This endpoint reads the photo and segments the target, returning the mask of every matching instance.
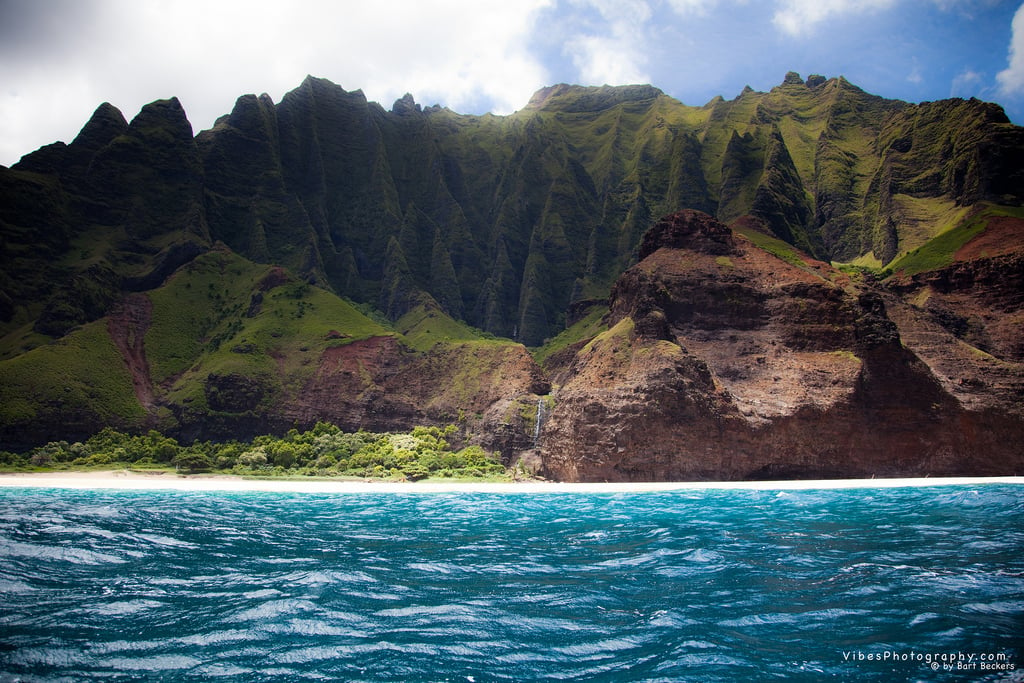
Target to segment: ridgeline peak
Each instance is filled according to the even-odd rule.
[[[637,102],[651,100],[663,95],[663,91],[649,84],[588,86],[570,85],[562,83],[540,89],[532,97],[524,109],[529,110],[553,110],[577,113],[602,111],[626,102]]]

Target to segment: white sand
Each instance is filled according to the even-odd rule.
[[[750,489],[773,490],[918,487],[922,486],[1000,484],[1024,484],[1024,477],[901,478],[742,482],[671,482],[593,483],[516,482],[504,483],[463,481],[410,483],[379,481],[276,479],[255,479],[218,475],[182,475],[120,471],[0,474],[0,487],[31,487],[73,489],[173,490],[194,491],[258,491],[312,493],[427,493],[460,492],[515,493],[599,493],[664,491],[694,489]]]

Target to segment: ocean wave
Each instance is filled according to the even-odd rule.
[[[530,680],[717,681],[766,679],[945,680],[919,664],[849,660],[849,653],[918,652],[928,648],[979,653],[1008,653],[1020,669],[1024,610],[1024,491],[1008,487],[810,491],[686,491],[649,494],[319,496],[152,492],[0,491],[0,680],[111,679],[453,681]]]

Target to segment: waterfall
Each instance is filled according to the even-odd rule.
[[[539,442],[544,414],[545,401],[543,397],[538,399],[534,432],[533,447],[537,449]]]

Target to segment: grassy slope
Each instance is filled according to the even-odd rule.
[[[253,294],[272,267],[255,264],[227,251],[214,250],[181,269],[161,287],[147,293],[153,304],[152,322],[144,343],[157,396],[177,403],[186,402],[201,410],[205,406],[204,383],[210,373],[238,373],[259,378],[275,388],[295,386],[316,369],[314,362],[325,348],[377,335],[394,335],[393,331],[368,318],[349,303],[324,290],[289,279],[264,291],[259,312],[249,317]],[[101,420],[120,425],[140,424],[145,414],[136,399],[128,369],[111,341],[105,318],[80,327],[59,340],[0,362],[0,422],[11,426],[51,412],[95,413]]]
[[[495,339],[460,321],[456,321],[434,304],[426,303],[414,308],[396,322],[394,327],[411,347],[419,351],[427,351],[439,343],[474,341],[481,341],[486,338]]]
[[[629,317],[624,317],[612,327],[600,333],[587,343],[581,351],[581,355],[589,354],[595,350],[604,350],[613,353],[618,352],[632,354],[633,346],[633,337],[635,326],[634,321]]]
[[[41,346],[11,359],[0,362],[0,421],[7,425],[23,423],[49,412],[55,415],[93,413],[109,423],[122,424],[141,419],[144,413],[135,396],[131,378],[125,365],[108,334],[105,319],[86,325],[52,344]]]
[[[201,412],[209,409],[204,391],[209,375],[239,374],[254,379],[266,389],[265,399],[298,390],[312,376],[325,349],[378,335],[398,336],[406,346],[421,353],[432,353],[450,366],[452,385],[442,392],[453,396],[477,394],[488,370],[512,355],[516,342],[494,338],[453,319],[434,305],[420,305],[397,322],[394,329],[372,319],[335,294],[293,279],[280,269],[251,262],[226,249],[215,249],[178,270],[163,286],[146,293],[152,303],[152,321],[144,342],[157,399]],[[0,420],[7,425],[28,421],[52,408],[98,411],[100,418],[122,426],[141,426],[145,416],[134,395],[131,378],[108,333],[106,318],[79,328],[57,342],[39,347],[0,363]]]
[[[1012,216],[1024,218],[1024,208],[1018,207],[990,206],[972,216],[962,216],[964,209],[954,213],[963,217],[959,220],[946,225],[946,229],[914,249],[897,257],[880,272],[884,278],[895,273],[910,276],[919,273],[946,267],[953,263],[956,252],[971,240],[984,232],[990,218],[998,216]]]
[[[258,279],[268,271],[269,267],[257,268],[240,258],[223,252],[212,252],[197,259],[170,278],[163,287],[148,293],[153,303],[153,322],[146,336],[146,349],[153,379],[159,383],[186,370],[200,355],[214,333],[226,320],[240,318]]]
[[[559,334],[554,337],[544,346],[534,350],[533,356],[537,363],[544,367],[548,359],[557,353],[575,344],[592,339],[607,330],[602,320],[609,310],[603,306],[595,306],[581,319]]]
[[[427,407],[448,410],[457,407],[461,411],[474,404],[478,409],[481,397],[502,395],[503,391],[504,374],[501,370],[507,364],[515,365],[521,362],[521,345],[511,340],[495,337],[453,319],[430,301],[416,307],[396,322],[395,327],[404,342],[421,354],[425,371],[437,378],[438,384]]]
[[[254,264],[229,252],[211,252],[176,274],[164,287],[150,294],[154,302],[154,324],[145,338],[154,380],[168,385],[170,401],[191,403],[195,407],[204,406],[203,385],[208,375],[236,373],[253,377],[273,388],[296,388],[315,371],[315,362],[325,348],[375,336],[395,334],[339,297],[317,287],[291,280],[275,285],[259,283],[271,273],[271,267]],[[257,307],[253,305],[254,292],[267,287]]]
[[[808,257],[792,245],[780,239],[751,228],[741,227],[734,227],[735,232],[747,238],[756,246],[784,261],[793,265],[803,268],[807,266]]]

